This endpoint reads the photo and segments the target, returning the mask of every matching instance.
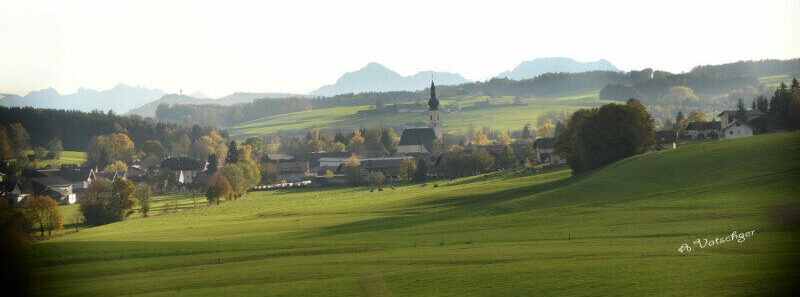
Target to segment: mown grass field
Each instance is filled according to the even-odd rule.
[[[39,161],[40,166],[45,167],[43,166],[50,165],[59,166],[63,164],[72,164],[79,165],[83,164],[86,160],[86,153],[79,151],[62,151],[61,155],[59,159],[48,159]],[[24,155],[33,154],[33,150],[26,150]]]
[[[153,216],[165,215],[200,207],[207,206],[207,201],[202,193],[182,193],[184,194],[158,195],[151,198],[151,208],[148,215]],[[80,206],[77,204],[72,205],[60,205],[58,208],[64,219],[63,223],[64,229],[52,231],[52,236],[59,236],[74,233],[76,228],[76,223],[79,230],[89,227],[80,219],[79,210]],[[141,218],[142,214],[140,211],[138,204],[135,208],[136,212],[129,217],[131,219]],[[32,235],[38,236],[40,233],[38,225],[35,225],[31,231]]]
[[[460,111],[452,113],[442,114],[440,118],[446,131],[464,133],[471,127],[478,129],[486,125],[503,131],[521,129],[527,123],[535,124],[538,116],[544,112],[565,110],[569,111],[590,106],[597,106],[608,102],[598,99],[598,91],[586,91],[578,94],[566,94],[562,97],[544,98],[521,98],[521,106],[498,106],[513,103],[514,98],[510,96],[490,99],[493,105],[499,105],[494,107]],[[284,130],[305,130],[315,127],[322,128],[351,129],[373,127],[380,125],[400,126],[404,123],[419,122],[427,123],[427,113],[385,113],[378,115],[357,115],[357,111],[369,109],[369,106],[357,106],[322,109],[267,117],[225,128],[234,137],[243,138],[247,136],[269,134]],[[484,101],[490,97],[463,96],[459,97],[441,98],[441,104],[449,104],[457,102],[463,108],[472,106],[476,103]]]
[[[249,193],[246,197],[220,205],[96,227],[33,245],[33,254],[39,261],[37,290],[47,296],[207,296],[334,295],[338,296],[425,295],[473,296],[477,295],[660,296],[712,295],[717,296],[744,296],[772,294],[786,289],[795,280],[787,278],[787,267],[794,267],[800,238],[777,219],[786,205],[800,202],[800,133],[785,133],[697,144],[673,150],[636,156],[581,176],[572,177],[567,169],[536,175],[507,174],[486,180],[480,176],[436,183],[439,187],[404,186],[371,194],[368,188],[304,189]],[[728,243],[680,254],[677,247],[701,237],[712,238],[756,229],[755,235],[740,243]]]

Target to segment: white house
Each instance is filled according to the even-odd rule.
[[[755,128],[747,122],[735,121],[730,124],[722,129],[721,139],[732,139],[744,137],[749,137],[754,135]]]
[[[722,126],[720,121],[713,121],[711,122],[696,122],[688,123],[686,130],[687,134],[693,139],[698,138],[715,138],[720,131]]]

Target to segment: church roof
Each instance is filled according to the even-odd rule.
[[[423,145],[428,151],[432,151],[434,140],[437,139],[435,132],[432,128],[410,128],[408,129],[404,129],[399,143],[400,146],[407,145]]]
[[[430,98],[428,102],[429,108],[429,110],[438,110],[439,102],[437,98],[436,99],[435,86],[433,81],[432,81],[430,89],[431,89],[431,94]]]

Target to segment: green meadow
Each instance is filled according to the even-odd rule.
[[[72,164],[79,165],[83,164],[86,160],[86,153],[79,151],[62,151],[60,158],[56,159],[47,159],[39,161],[40,166],[45,167],[43,166],[50,165],[59,166],[63,164]],[[33,154],[33,150],[26,150],[24,155]]]
[[[787,205],[800,202],[800,133],[783,133],[690,145],[667,151],[638,155],[585,174],[573,177],[567,168],[535,174],[506,173],[427,183],[426,187],[411,184],[373,192],[368,188],[319,188],[253,192],[242,198],[222,204],[90,228],[33,245],[32,255],[38,260],[38,292],[47,296],[217,296],[314,295],[336,296],[437,295],[464,296],[489,295],[535,296],[550,295],[587,296],[684,296],[688,295],[741,296],[778,294],[796,281],[785,276],[798,255],[795,248],[800,238],[779,219]],[[730,242],[679,253],[679,245],[701,238],[713,238],[755,230],[744,242]]]
[[[485,101],[491,97],[485,96],[466,96],[442,98],[441,105],[458,103],[463,110],[457,112],[441,114],[441,119],[444,129],[448,132],[464,133],[472,127],[478,129],[484,126],[490,126],[494,129],[504,130],[521,129],[527,123],[534,123],[540,114],[550,111],[570,111],[581,108],[600,105],[610,102],[598,99],[599,90],[575,92],[558,97],[538,98],[520,98],[521,106],[506,106],[514,103],[514,97],[508,96],[491,98],[492,108],[468,109],[477,103]],[[234,137],[242,138],[253,135],[261,135],[275,133],[279,131],[305,130],[315,127],[323,129],[338,128],[356,129],[381,125],[400,126],[404,123],[419,122],[427,123],[427,113],[389,113],[362,115],[357,114],[358,111],[367,110],[371,106],[356,106],[321,109],[271,116],[224,128]]]

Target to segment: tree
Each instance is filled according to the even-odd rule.
[[[214,174],[209,182],[207,189],[205,194],[209,203],[214,204],[218,204],[220,199],[230,197],[231,195],[232,188],[228,180],[219,172]]]
[[[415,171],[416,171],[416,164],[413,159],[404,159],[401,164],[401,166],[399,172],[399,176],[403,181],[410,182],[413,180]]]
[[[247,181],[243,171],[237,164],[233,163],[229,163],[224,165],[221,171],[226,180],[230,183],[231,189],[231,194],[228,198],[237,198],[242,196],[246,193],[247,189]]]
[[[214,155],[213,153],[208,155],[207,160],[208,164],[206,170],[207,175],[212,175],[217,172],[219,165],[219,158],[215,153]]]
[[[498,137],[497,140],[497,144],[506,146],[511,144],[511,140],[507,133],[506,132],[502,132]]]
[[[516,167],[516,159],[513,151],[510,145],[506,144],[503,148],[499,157],[499,162],[502,167],[508,169],[512,169]]]
[[[532,141],[533,136],[531,134],[531,125],[530,123],[526,123],[523,128],[521,138],[525,141],[530,142],[528,141]]]
[[[24,151],[29,148],[30,137],[27,131],[22,124],[18,123],[14,123],[9,126],[8,130],[8,134],[13,151],[16,152],[19,157],[21,157]]]
[[[414,174],[413,181],[418,183],[422,183],[426,181],[427,179],[427,166],[424,160],[423,159],[419,159],[416,166],[416,171],[415,169]]]
[[[136,201],[134,197],[135,188],[133,184],[130,180],[123,179],[118,177],[112,183],[112,191],[108,203],[109,211],[112,221],[120,221],[126,218],[134,212],[133,208],[136,204]]]
[[[560,136],[556,143],[556,152],[567,158],[567,162],[576,174],[597,168],[635,154],[642,153],[650,149],[654,143],[654,130],[652,119],[643,106],[637,100],[630,100],[625,104],[607,104],[595,109],[587,110],[583,109],[574,113],[567,126],[565,133]]]
[[[62,229],[63,218],[60,213],[57,206],[58,206],[57,202],[48,196],[41,195],[33,197],[25,201],[23,205],[23,211],[25,215],[31,222],[40,226],[41,237],[44,237],[44,233],[45,229],[48,229],[48,233],[54,229]]]
[[[140,212],[141,212],[143,217],[147,217],[149,212],[151,208],[150,204],[152,195],[152,190],[150,186],[144,183],[141,183],[136,187],[135,192],[135,197],[138,203]]]
[[[382,185],[385,181],[386,180],[386,176],[381,172],[375,171],[377,172],[372,172],[370,175],[370,180],[374,186],[378,186]]]
[[[351,156],[344,165],[343,170],[347,178],[353,185],[357,185],[362,182],[361,167],[360,161],[354,156]]]
[[[261,183],[268,184],[269,184],[273,183],[277,181],[277,170],[276,165],[270,162],[266,162],[264,163],[260,163],[260,165]]]
[[[760,111],[764,113],[768,112],[769,104],[769,103],[768,99],[764,96],[758,96],[756,99],[756,110]]]
[[[678,123],[679,123],[684,120],[684,114],[679,110],[676,116],[675,122]]]
[[[127,166],[124,162],[120,161],[117,161],[107,166],[103,169],[103,172],[124,172],[128,171],[128,167]]]
[[[49,159],[56,159],[56,160],[60,159],[61,154],[63,150],[62,141],[57,137],[50,140],[47,145],[47,148],[49,152],[48,154],[51,158]]]
[[[130,163],[133,161],[135,153],[135,147],[134,143],[126,134],[118,133],[106,135],[100,135],[93,137],[89,144],[87,151],[87,160],[90,164],[103,167],[114,161],[122,161],[126,163]]]
[[[103,179],[98,179],[92,182],[87,189],[80,205],[80,209],[88,223],[92,225],[100,225],[120,221],[126,218],[133,213],[133,208],[137,202],[134,196],[135,188],[131,181],[120,178],[116,178],[113,182]]]
[[[344,144],[345,144],[348,142],[347,138],[340,132],[335,133],[334,142],[338,142]]]
[[[479,148],[472,151],[472,157],[475,164],[475,169],[479,172],[485,172],[490,170],[493,166],[494,162],[494,158],[485,148]]]
[[[396,137],[396,135],[392,129],[388,127],[382,127],[381,130],[380,142],[385,149],[391,152],[396,150],[396,145],[397,145],[395,141]]]
[[[348,142],[347,147],[348,150],[353,153],[359,153],[363,151],[364,149],[364,145],[365,139],[361,135],[360,131],[356,130],[357,131],[354,131],[353,135]]]
[[[705,122],[706,120],[706,114],[700,111],[691,111],[687,119],[687,120],[689,123],[696,122]]]
[[[489,140],[487,136],[480,130],[478,130],[474,132],[473,137],[473,143],[478,146],[485,146],[489,144]]]
[[[745,107],[742,98],[739,98],[737,103],[737,107],[734,118],[738,121],[743,122],[747,120],[747,115]]]
[[[238,156],[237,151],[238,153],[238,147],[235,141],[232,140],[228,145],[228,155],[225,161],[225,163],[231,164],[239,162],[238,161]]]
[[[34,157],[38,160],[45,160],[45,158],[47,154],[46,150],[42,147],[37,146],[37,147],[34,148]]]
[[[548,121],[539,126],[536,131],[537,136],[546,137],[554,137],[555,135],[555,125],[553,125],[548,119]]]
[[[344,152],[346,151],[346,147],[343,143],[337,142],[331,142],[333,143],[329,143],[327,149],[325,149],[329,152]]]
[[[255,187],[260,183],[262,175],[258,166],[254,161],[250,160],[246,161],[237,163],[238,167],[242,170],[246,182],[245,187],[245,192]]]
[[[150,140],[145,142],[142,148],[142,151],[148,156],[149,156],[157,158],[163,158],[165,155],[165,150],[161,142],[157,140]]]
[[[11,143],[5,128],[0,124],[0,160],[6,160],[14,158],[14,154],[12,150]]]
[[[258,136],[252,136],[247,138],[244,144],[250,146],[252,150],[252,153],[259,157],[263,154],[264,150],[264,143],[262,138]]]

